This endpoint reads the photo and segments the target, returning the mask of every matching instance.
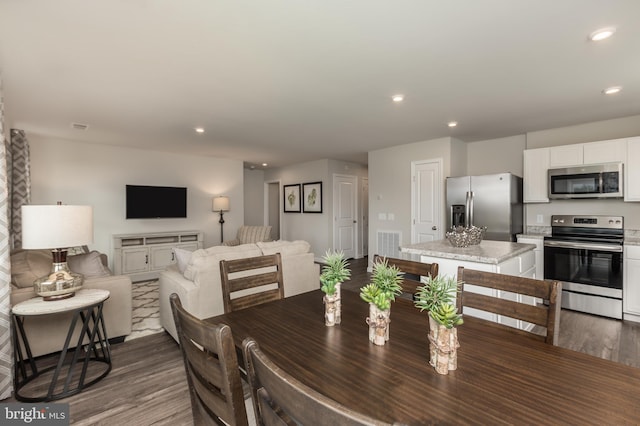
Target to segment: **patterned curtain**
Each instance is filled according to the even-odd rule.
[[[30,157],[29,146],[24,130],[11,129],[11,139],[6,154],[8,158],[7,165],[7,171],[8,185],[10,197],[9,201],[10,223],[10,232],[12,248],[21,248],[22,235],[21,214],[21,206],[30,203],[30,191],[31,187],[30,174]]]
[[[2,84],[0,78],[0,400],[10,397],[13,390],[12,382],[13,352],[10,325],[10,293],[11,289],[10,282],[10,246],[9,223],[9,190],[8,183],[6,146],[4,132],[4,109],[2,93]]]

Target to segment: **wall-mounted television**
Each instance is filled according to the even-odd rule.
[[[187,218],[187,187],[181,187],[154,186],[132,185],[126,185],[126,219],[133,219],[162,218]]]

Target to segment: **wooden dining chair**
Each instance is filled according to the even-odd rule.
[[[235,425],[248,425],[248,420],[235,347],[230,327],[223,324],[214,325],[206,323],[190,314],[184,309],[177,294],[173,293],[169,297],[186,372],[194,423],[196,425],[220,424]]]
[[[562,284],[558,281],[544,280],[480,271],[459,267],[457,277],[462,286],[461,291],[457,298],[458,312],[462,313],[464,307],[475,309],[528,322],[535,325],[546,328],[546,333],[542,335],[527,331],[517,330],[532,337],[541,339],[550,344],[557,345],[559,326],[561,303]],[[466,291],[466,287],[470,285],[477,286],[542,299],[543,303],[534,305],[520,302],[516,300],[502,298]]]
[[[404,293],[415,294],[417,291],[417,287],[423,285],[420,280],[422,276],[430,276],[434,278],[438,275],[438,271],[439,267],[437,263],[426,263],[402,259],[386,257],[383,257],[376,254],[374,257],[374,264],[385,259],[386,259],[389,265],[395,266],[403,272],[404,272],[402,287]]]
[[[285,372],[271,361],[259,348],[257,342],[250,337],[243,340],[243,348],[245,363],[252,394],[253,406],[257,424],[266,426],[290,424],[307,425],[388,425],[379,421],[345,407],[334,400],[312,389]]]
[[[224,308],[226,314],[241,309],[284,298],[282,266],[280,252],[276,254],[232,260],[220,260],[220,268]]]

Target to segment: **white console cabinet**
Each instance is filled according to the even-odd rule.
[[[133,282],[158,278],[161,271],[176,261],[172,248],[179,248],[192,251],[203,248],[203,233],[196,231],[178,231],[172,232],[113,235],[114,261],[114,273],[118,275],[129,275]]]

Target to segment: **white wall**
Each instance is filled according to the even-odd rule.
[[[514,136],[477,142],[468,143],[466,148],[467,152],[467,168],[466,175],[481,175],[499,173],[511,173],[519,177],[523,177],[523,150],[525,149],[526,139],[525,135]]]
[[[243,166],[241,161],[175,154],[102,145],[96,145],[49,139],[28,134],[31,150],[32,204],[54,204],[58,201],[68,204],[86,204],[94,206],[94,243],[91,248],[107,253],[112,261],[112,247],[111,238],[113,234],[186,230],[198,230],[204,232],[204,247],[220,244],[219,215],[211,211],[213,195],[226,195],[230,197],[231,211],[225,214],[225,240],[231,235],[235,236],[238,227],[244,223]],[[188,217],[184,219],[125,219],[125,184],[172,186],[184,186],[188,188]]]

